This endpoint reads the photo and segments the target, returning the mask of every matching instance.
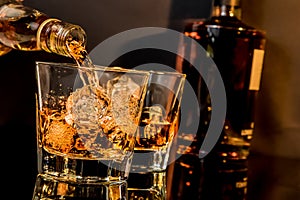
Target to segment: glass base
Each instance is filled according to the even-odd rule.
[[[128,196],[129,200],[142,200],[140,199],[147,200],[166,200],[166,173],[167,172],[164,171],[160,172],[156,172],[136,173],[132,173],[129,175],[128,182]]]
[[[165,200],[166,198],[160,194],[160,192],[154,189],[143,189],[131,188],[127,190],[129,191],[128,192],[129,200],[142,200],[140,199],[147,200]]]
[[[37,177],[33,195],[32,200],[55,200],[59,199],[68,200],[127,200],[128,195],[127,190],[127,181],[115,181],[92,183],[83,183],[85,184],[75,182],[58,180],[49,175],[39,174]]]

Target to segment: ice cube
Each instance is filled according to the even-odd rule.
[[[116,125],[123,131],[127,133],[133,134],[137,127],[137,123],[136,119],[138,114],[139,104],[138,98],[140,91],[140,86],[137,84],[129,77],[125,74],[120,77],[110,80],[107,85],[108,90],[111,94],[112,110],[112,116],[115,120]]]
[[[67,112],[66,114],[65,121],[69,124],[75,127],[80,138],[84,146],[88,150],[93,150],[95,147],[95,142],[99,133],[103,137],[102,133],[102,129],[99,123],[99,119],[106,115],[108,108],[110,104],[110,99],[103,87],[98,86],[86,85],[81,88],[76,89],[69,97],[66,104],[66,108]],[[102,144],[98,144],[97,147],[102,146]],[[103,146],[107,146],[107,144],[103,144]]]
[[[75,90],[69,97],[66,104],[66,112],[65,121],[71,126],[76,128],[78,134],[85,148],[89,151],[95,151],[99,152],[108,147],[112,147],[113,143],[118,145],[121,149],[132,148],[134,139],[132,137],[136,130],[138,123],[138,114],[140,107],[140,102],[138,96],[140,87],[127,76],[122,76],[109,81],[107,82],[106,88],[96,85],[85,85],[82,87]]]
[[[66,104],[67,114],[65,120],[70,124],[74,124],[79,127],[83,127],[85,126],[89,129],[98,129],[99,127],[98,123],[98,119],[106,115],[108,108],[110,104],[110,99],[109,97],[103,88],[99,86],[97,87],[89,85],[86,85],[78,89],[70,95],[68,99]]]

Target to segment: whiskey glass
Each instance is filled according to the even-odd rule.
[[[37,93],[36,120],[38,164],[38,173],[33,196],[33,200],[44,199],[107,199],[112,200],[127,199],[127,182],[135,144],[135,136],[141,115],[149,76],[149,72],[125,69],[118,67],[109,67],[97,66],[88,68],[66,63],[36,62]]]
[[[166,199],[166,172],[170,155],[170,151],[174,137],[176,136],[179,127],[180,119],[180,109],[185,79],[186,75],[175,71],[153,71],[149,70],[150,74],[142,114],[140,121],[140,125],[137,131],[136,141],[132,163],[128,180],[128,196],[130,200],[144,199],[153,200],[155,199],[162,200]]]

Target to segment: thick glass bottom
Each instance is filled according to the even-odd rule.
[[[120,161],[112,159],[91,160],[87,159],[77,159],[50,153],[41,149],[40,152],[38,162],[39,160],[39,174],[48,174],[49,176],[53,176],[57,179],[71,181],[79,183],[96,183],[106,181],[111,181],[126,180],[129,172],[128,170],[131,162],[131,157],[125,157],[124,160]]]
[[[127,181],[112,181],[92,183],[79,184],[75,182],[68,181],[64,181],[56,179],[51,176],[47,175],[39,174],[37,177],[33,195],[32,200],[58,200],[56,199],[72,200],[127,200],[128,193],[127,192]]]
[[[129,200],[138,200],[142,199],[147,200],[166,200],[166,174],[165,170],[160,172],[156,172],[136,173],[132,173],[129,175],[128,184],[128,196]]]

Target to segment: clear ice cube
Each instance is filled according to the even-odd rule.
[[[127,133],[134,133],[137,127],[137,122],[134,120],[137,116],[138,102],[135,101],[138,100],[138,95],[140,91],[139,85],[134,82],[131,78],[125,75],[123,75],[117,79],[115,79],[108,81],[108,89],[111,94],[112,110],[112,114],[118,127],[123,131]]]
[[[133,142],[132,135],[134,134],[138,124],[137,120],[139,108],[139,100],[138,95],[140,91],[140,87],[132,80],[128,76],[124,75],[108,81],[105,88],[95,84],[91,85],[86,85],[81,88],[76,89],[68,98],[66,106],[67,113],[66,114],[65,121],[69,124],[75,127],[82,142],[85,148],[90,151],[101,151],[101,149],[110,147],[115,143],[123,149],[128,148],[126,147],[132,148]]]

